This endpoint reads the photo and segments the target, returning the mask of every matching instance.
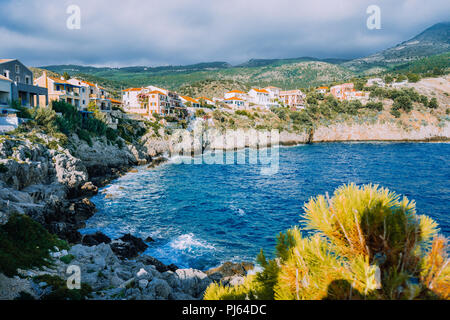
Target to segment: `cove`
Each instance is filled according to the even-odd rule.
[[[330,193],[343,184],[352,182],[359,185],[371,183],[380,185],[416,201],[418,214],[426,214],[437,220],[444,235],[450,236],[450,217],[448,213],[450,198],[450,143],[422,143],[356,142],[350,143],[323,143],[279,148],[279,171],[273,175],[261,175],[261,166],[247,163],[231,165],[209,164],[176,164],[169,162],[153,169],[139,167],[137,172],[129,173],[114,181],[91,199],[96,204],[98,211],[88,222],[82,233],[91,233],[98,230],[115,239],[128,232],[144,239],[150,235],[154,240],[145,253],[159,259],[166,264],[173,263],[180,267],[204,270],[218,265],[226,261],[253,261],[262,248],[270,258],[275,246],[276,235],[295,225],[300,225],[303,206],[310,198],[326,192]],[[256,150],[246,149],[238,151],[247,157]]]

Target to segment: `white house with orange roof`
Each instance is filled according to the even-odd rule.
[[[189,105],[194,108],[199,108],[200,106],[200,102],[197,100],[191,97],[187,96],[180,96],[182,103],[187,107],[189,107]]]
[[[354,88],[354,84],[352,83],[345,83],[343,84],[334,86],[330,88],[330,93],[336,98],[340,100],[352,100],[354,99],[363,100],[368,98],[368,93],[361,91],[356,91]]]
[[[269,86],[265,88],[264,89],[269,92],[270,106],[271,107],[275,107],[279,106],[279,103],[278,103],[280,95],[281,89],[277,87],[273,86]]]
[[[124,90],[122,90],[122,103],[125,111],[127,112],[132,109],[138,109],[140,108],[140,104],[138,100],[138,95],[145,89],[141,88],[128,88]]]
[[[270,99],[270,95],[268,91],[266,89],[252,88],[248,93],[248,98],[249,96],[248,102],[252,103],[258,107],[269,108],[271,103]]]
[[[328,92],[329,88],[325,86],[321,86],[323,87],[318,87],[316,90],[316,92],[323,94],[326,94]]]
[[[238,97],[231,97],[223,99],[223,103],[224,103],[234,110],[243,109],[245,109],[245,105],[246,105],[244,100]]]
[[[354,84],[352,83],[343,83],[345,84],[336,85],[331,87],[330,89],[330,93],[336,98],[342,100],[346,100],[348,95],[353,91],[354,91]]]
[[[247,100],[247,93],[240,90],[232,90],[228,92],[227,91],[224,95],[225,100],[226,99],[234,97],[237,97],[243,100]]]
[[[294,110],[299,110],[304,108],[304,101],[306,96],[301,90],[297,89],[293,90],[280,91],[279,98],[280,102]]]
[[[213,106],[215,106],[215,102],[213,100],[203,96],[201,97],[197,97],[196,100],[199,101],[200,104],[202,101],[208,105]]]

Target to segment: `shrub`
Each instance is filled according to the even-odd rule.
[[[117,138],[118,136],[117,131],[113,129],[108,127],[106,130],[106,135],[107,139],[114,142]]]
[[[365,106],[365,108],[373,110],[381,111],[383,110],[383,106],[382,102],[368,102]]]
[[[80,139],[86,141],[91,148],[93,144],[91,137],[88,131],[83,129],[81,129],[77,131],[77,134]]]
[[[68,288],[65,280],[57,276],[45,275],[33,277],[33,282],[37,283],[46,282],[44,289],[50,288],[50,292],[41,297],[42,300],[84,300],[92,294],[92,288],[88,285],[84,283],[81,283],[81,289],[72,289],[72,290]]]
[[[206,113],[203,109],[199,109],[195,111],[195,116],[198,117],[202,117],[206,115]]]
[[[276,248],[276,258],[268,261],[264,258],[259,259],[263,271],[253,276],[247,276],[243,285],[226,287],[216,283],[209,286],[205,294],[205,299],[272,299],[295,300],[308,299],[450,299],[450,266],[447,254],[448,246],[445,238],[438,235],[438,226],[430,217],[416,214],[414,202],[378,186],[366,185],[361,187],[351,184],[337,189],[331,199],[327,194],[311,199],[304,207],[303,223],[310,236],[304,237],[298,227],[294,227],[278,237],[278,244]]]
[[[75,257],[75,256],[71,254],[68,254],[60,258],[61,261],[67,264],[69,264]]]
[[[429,108],[435,109],[439,107],[437,100],[434,96],[429,102],[428,105]]]
[[[412,102],[408,95],[401,95],[394,99],[393,108],[395,110],[403,109],[405,112],[410,112],[412,109]]]
[[[4,173],[8,172],[8,169],[5,164],[1,163],[0,164],[0,173]]]
[[[419,81],[420,80],[420,76],[418,74],[412,73],[408,73],[407,76],[409,82],[415,83]]]
[[[13,214],[5,225],[0,226],[0,271],[8,276],[12,276],[16,274],[18,268],[25,269],[34,267],[51,266],[51,261],[49,252],[54,250],[55,246],[61,249],[68,249],[67,243],[59,239],[55,236],[49,233],[41,225],[25,215]]]

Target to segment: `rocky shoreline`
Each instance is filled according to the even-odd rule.
[[[14,299],[23,291],[35,298],[41,298],[48,293],[48,284],[34,282],[35,276],[50,275],[66,279],[67,259],[59,259],[65,256],[71,256],[70,264],[81,266],[82,281],[93,289],[92,299],[201,299],[203,292],[212,281],[221,281],[234,284],[241,282],[244,275],[254,267],[250,264],[226,264],[215,270],[203,271],[191,269],[179,269],[173,265],[166,266],[155,258],[139,255],[145,250],[150,239],[143,240],[126,234],[119,239],[111,239],[100,233],[82,236],[78,230],[85,227],[85,221],[95,214],[96,208],[89,198],[97,193],[99,189],[138,165],[146,165],[150,169],[165,161],[165,156],[191,150],[193,154],[200,154],[209,149],[231,150],[236,147],[235,143],[242,131],[236,130],[226,136],[217,131],[202,131],[201,139],[185,132],[176,132],[171,136],[165,136],[163,132],[156,136],[148,134],[138,142],[120,147],[100,138],[94,139],[91,146],[73,134],[67,147],[47,147],[57,143],[55,138],[36,132],[33,137],[15,136],[0,140],[0,225],[5,224],[13,213],[26,214],[42,225],[45,229],[70,243],[72,247],[66,252],[54,252],[54,267],[41,270],[20,270],[21,277],[8,278],[0,273],[0,299]],[[389,124],[369,125],[335,125],[319,128],[309,133],[298,133],[280,132],[279,145],[293,145],[318,142],[349,141],[448,141],[450,137],[450,123],[442,127],[428,126],[415,131],[406,131]],[[270,146],[270,139],[262,136],[256,139],[240,141],[237,148]]]

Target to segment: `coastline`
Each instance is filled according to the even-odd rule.
[[[51,151],[41,144],[28,141],[2,142],[0,151],[3,155],[8,172],[0,174],[0,187],[4,196],[0,197],[0,204],[4,209],[6,201],[11,212],[17,209],[43,225],[46,229],[72,244],[72,248],[67,253],[73,255],[83,263],[83,256],[104,256],[119,269],[126,268],[129,272],[118,281],[114,272],[107,274],[108,281],[114,281],[118,288],[132,278],[137,285],[140,280],[151,280],[129,275],[138,273],[144,268],[149,275],[152,271],[156,279],[161,279],[167,282],[163,296],[169,298],[168,293],[179,287],[176,282],[187,274],[199,280],[188,285],[186,290],[172,295],[174,299],[192,298],[200,298],[203,291],[211,282],[220,280],[230,283],[239,283],[251,268],[242,273],[242,268],[232,264],[234,271],[227,271],[225,276],[219,272],[212,273],[208,270],[179,269],[175,266],[167,266],[152,257],[140,256],[143,250],[138,248],[144,241],[130,235],[117,239],[106,239],[100,235],[81,235],[79,230],[85,228],[85,222],[96,213],[96,207],[89,199],[98,193],[98,189],[113,183],[117,178],[135,170],[137,166],[145,166],[150,169],[170,160],[170,155],[186,147],[195,146],[197,152],[205,153],[207,147],[225,150],[230,150],[224,135],[209,135],[203,132],[206,139],[200,145],[193,139],[179,141],[177,136],[146,137],[140,143],[130,144],[123,148],[107,144],[100,139],[96,139],[91,147],[74,136],[69,149],[60,148]],[[445,127],[420,132],[423,139],[392,139],[392,134],[379,141],[379,133],[368,136],[351,127],[347,130],[353,133],[344,139],[341,134],[332,134],[333,130],[324,130],[328,135],[321,134],[309,141],[307,135],[284,132],[280,134],[279,146],[295,146],[309,144],[359,142],[420,142],[424,143],[437,142],[448,142],[450,138],[450,127],[448,123]],[[57,269],[40,272],[31,270],[23,271],[29,278],[41,274],[64,275],[62,267],[68,267],[58,259],[64,253],[55,253]],[[104,282],[95,277],[86,279],[90,285],[99,286]],[[97,296],[98,299],[110,298],[118,292],[113,290],[109,296]],[[269,143],[261,146],[262,139],[255,142],[257,147],[269,147]],[[255,147],[250,143],[245,143],[238,149]],[[132,289],[125,296],[131,298],[137,292]],[[9,220],[3,216],[1,220],[3,225]],[[433,136],[430,132],[443,132],[437,136]],[[363,133],[371,132],[366,127]],[[31,167],[37,167],[38,171],[33,171]],[[20,178],[11,180],[12,175]],[[132,256],[127,256],[128,252],[133,252]],[[16,157],[18,161],[10,159]]]

